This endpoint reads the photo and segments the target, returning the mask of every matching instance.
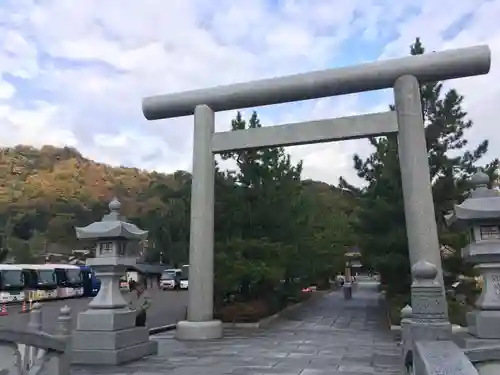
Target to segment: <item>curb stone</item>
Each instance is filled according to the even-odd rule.
[[[149,331],[149,335],[154,335],[165,332],[175,330],[177,325],[175,322],[174,324],[170,324],[157,327],[150,328]]]

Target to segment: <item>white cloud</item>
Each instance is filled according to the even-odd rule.
[[[63,124],[59,123],[56,116],[58,109],[57,107],[48,103],[36,101],[32,104],[33,108],[29,110],[14,108],[4,105],[0,106],[0,113],[2,133],[8,138],[8,144],[27,144],[39,147],[48,144],[61,147],[66,145],[71,146],[78,146],[78,141],[72,131]]]
[[[0,80],[0,99],[4,100],[9,99],[13,97],[15,93],[15,87],[11,84],[3,80]]]
[[[490,75],[448,82],[465,96],[465,105],[476,125],[469,135],[473,144],[486,137],[492,141],[490,156],[498,156],[500,133],[494,131],[495,109],[500,97],[500,51],[500,31],[496,25],[500,9],[500,0],[441,1],[331,0],[223,0],[216,3],[206,0],[120,0],[69,2],[50,0],[9,0],[0,4],[0,41],[4,47],[0,52],[0,125],[3,146],[22,143],[40,146],[45,143],[76,146],[86,155],[100,161],[170,172],[180,168],[189,168],[191,161],[192,120],[188,118],[147,122],[141,114],[141,98],[145,96],[294,73],[408,54],[410,45],[416,36],[421,36],[428,51],[487,43],[493,50],[493,63]],[[367,95],[351,95],[344,97],[277,106],[272,110],[259,110],[266,125],[384,110],[388,106],[387,95],[367,101]],[[294,158],[304,160],[305,176],[334,183],[341,174],[353,178],[352,153],[367,153],[366,141],[352,141],[342,143],[289,148]],[[228,129],[233,112],[217,113],[217,130]]]

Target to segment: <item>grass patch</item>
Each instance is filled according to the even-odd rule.
[[[265,318],[275,314],[287,307],[309,299],[313,293],[301,293],[295,298],[291,298],[285,303],[278,303],[275,301],[267,299],[256,299],[245,301],[234,302],[223,306],[218,309],[215,314],[216,318],[227,323],[255,323]]]

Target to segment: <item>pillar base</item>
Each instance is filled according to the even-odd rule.
[[[118,349],[101,350],[97,349],[86,349],[82,350],[72,349],[71,356],[72,364],[85,365],[104,365],[117,366],[142,359],[145,357],[152,355],[157,355],[158,351],[158,342],[154,341],[145,341],[136,345],[128,346]]]
[[[119,365],[140,359],[146,356],[158,354],[158,342],[149,340],[149,330],[145,327],[135,327],[136,312],[127,309],[105,310],[90,310],[79,313],[77,320],[77,328],[73,332],[71,346],[71,359],[73,364],[96,365]]]
[[[176,337],[178,340],[195,341],[218,339],[223,336],[223,326],[221,321],[217,320],[210,321],[197,322],[187,321],[179,321],[177,324],[176,333]]]
[[[466,332],[462,332],[454,335],[453,340],[464,352],[467,356],[474,364],[480,375],[481,374],[492,374],[492,375],[500,373],[500,339],[484,339],[478,338],[471,334]]]
[[[495,339],[500,340],[500,311],[474,310],[474,311],[467,313],[467,321],[469,332],[474,336],[484,339]]]

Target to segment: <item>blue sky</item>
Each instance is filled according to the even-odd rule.
[[[206,0],[120,0],[69,2],[58,0],[4,0],[0,5],[0,40],[4,47],[0,54],[0,114],[1,146],[28,144],[39,147],[46,144],[75,146],[86,156],[103,162],[168,172],[191,167],[192,118],[147,122],[141,114],[141,98],[145,96],[355,64],[406,55],[415,37],[420,36],[428,51],[455,48],[488,43],[493,53],[492,71],[488,76],[447,82],[447,87],[456,87],[465,97],[465,106],[475,124],[468,137],[473,145],[488,137],[491,143],[489,158],[500,155],[500,133],[494,130],[496,108],[500,97],[500,56],[500,31],[497,25],[500,12],[500,0],[435,1],[425,0],[350,0],[221,0],[217,2]],[[391,92],[374,92],[256,109],[265,125],[357,114],[385,110],[392,100]],[[371,150],[365,140],[339,143],[296,147],[288,149],[295,160],[304,160],[304,176],[335,183],[341,175],[355,182],[351,159],[355,152],[365,155]],[[217,130],[228,130],[234,111],[217,114]]]

